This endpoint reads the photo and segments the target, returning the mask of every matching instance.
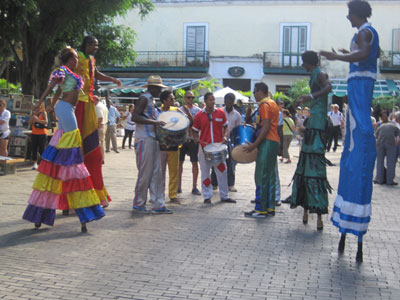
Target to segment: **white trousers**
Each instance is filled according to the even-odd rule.
[[[204,199],[208,199],[212,197],[213,191],[211,181],[211,169],[212,165],[210,161],[206,160],[204,154],[202,146],[200,144],[199,148],[198,157],[200,165],[201,172],[202,188],[202,192]],[[215,166],[213,166],[216,174],[219,190],[221,200],[229,198],[228,194],[227,173],[227,167],[225,159],[224,161]]]
[[[150,191],[150,195],[152,206],[152,208],[157,209],[165,206],[164,191],[162,181],[159,144],[153,137],[145,137],[143,138],[135,138],[135,143],[136,163],[138,171],[138,176],[135,189],[134,206],[142,207],[146,205],[148,191]]]

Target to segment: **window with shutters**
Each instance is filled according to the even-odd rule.
[[[201,64],[205,62],[207,57],[206,51],[208,51],[208,23],[185,23],[184,38],[184,44],[186,55],[186,59],[187,63],[197,63]]]
[[[281,23],[281,56],[280,60],[283,67],[298,67],[302,66],[301,54],[309,49],[310,39],[310,23]]]

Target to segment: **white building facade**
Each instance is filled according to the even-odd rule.
[[[129,69],[134,73],[156,72],[163,76],[196,76],[200,77],[209,76],[219,79],[221,83],[234,89],[251,90],[255,82],[262,81],[266,82],[272,92],[284,91],[298,79],[308,77],[301,65],[301,53],[307,50],[317,51],[343,48],[348,49],[351,40],[356,31],[346,18],[348,13],[347,1],[333,1],[323,0],[303,1],[283,0],[245,1],[241,0],[221,1],[169,0],[154,0],[155,9],[143,19],[139,18],[135,9],[117,22],[132,27],[137,33],[136,48],[138,59],[136,65]],[[381,64],[380,79],[399,79],[400,65],[400,20],[397,15],[400,10],[400,1],[391,0],[370,1],[373,12],[370,21],[380,34],[380,45],[389,61],[388,67]],[[347,78],[348,63],[322,61],[322,66],[331,78]]]

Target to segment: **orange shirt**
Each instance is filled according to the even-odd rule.
[[[262,120],[257,120],[257,123],[261,123],[261,121],[265,119],[269,119],[270,121],[270,128],[266,137],[267,140],[270,140],[275,141],[279,143],[280,141],[279,134],[278,136],[277,130],[279,118],[279,108],[275,101],[272,100],[268,98],[265,98],[258,103],[259,107],[259,116]]]
[[[32,127],[32,134],[39,135],[46,135],[47,133],[47,132],[46,128],[40,129],[41,128],[36,128],[33,122]],[[43,113],[40,113],[39,118],[38,116],[39,120],[44,120]]]

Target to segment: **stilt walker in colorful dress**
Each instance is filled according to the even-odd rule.
[[[376,154],[376,145],[370,115],[372,98],[377,72],[377,60],[380,54],[379,45],[379,38],[377,32],[367,21],[373,11],[367,1],[353,0],[348,3],[349,13],[347,17],[351,23],[352,27],[356,27],[358,31],[351,43],[350,52],[342,49],[341,53],[321,51],[320,54],[330,60],[339,60],[351,63],[348,78],[348,107],[346,119],[346,138],[340,164],[340,174],[338,192],[335,202],[331,219],[334,225],[338,227],[342,235],[339,244],[338,252],[343,253],[345,246],[345,239],[347,232],[358,236],[357,262],[363,262],[362,246],[363,236],[367,231],[371,213],[372,180]]]
[[[310,82],[311,94],[301,97],[298,101],[302,103],[309,101],[310,112],[310,116],[305,123],[305,133],[297,166],[293,179],[293,183],[291,199],[291,209],[301,205],[304,209],[303,220],[303,224],[307,224],[308,220],[308,212],[318,214],[317,225],[317,230],[323,230],[323,224],[321,216],[328,213],[328,195],[327,191],[331,192],[331,188],[328,182],[326,174],[326,166],[329,162],[325,159],[326,132],[327,118],[327,97],[332,88],[329,80],[327,74],[320,70],[318,54],[312,51],[307,51],[302,54],[303,65],[311,75]]]
[[[62,100],[57,102],[57,98],[51,103],[51,108],[55,110],[58,120],[58,128],[42,156],[42,160],[38,169],[38,174],[33,185],[33,191],[30,197],[28,206],[25,211],[23,219],[33,222],[38,229],[42,223],[50,226],[54,226],[55,212],[61,202],[66,202],[70,208],[74,209],[80,220],[82,233],[87,231],[86,223],[104,217],[104,212],[100,205],[100,200],[94,188],[88,171],[83,161],[82,146],[82,141],[76,118],[74,113],[75,107],[78,102],[78,95],[83,85],[82,78],[73,72],[77,65],[78,59],[76,51],[71,48],[66,48],[61,53],[61,59],[62,65],[53,72],[50,83],[36,105],[39,106],[58,83],[58,94],[63,93]]]
[[[95,79],[112,82],[120,86],[122,84],[118,79],[105,75],[97,70],[95,58],[92,56],[98,51],[98,42],[96,38],[92,36],[86,36],[83,41],[78,56],[78,66],[76,72],[83,78],[84,82],[83,92],[79,96],[79,101],[76,108],[75,113],[83,142],[84,162],[91,176],[94,187],[101,201],[102,207],[107,207],[108,203],[111,199],[104,185],[102,173],[102,166],[103,160],[99,141],[98,130],[98,124],[93,96],[94,84]],[[66,206],[60,209],[68,209]]]

